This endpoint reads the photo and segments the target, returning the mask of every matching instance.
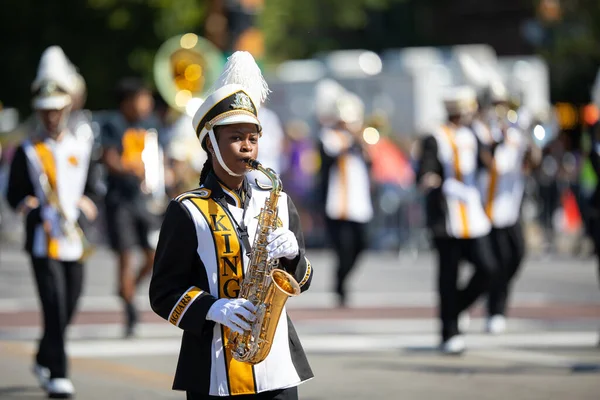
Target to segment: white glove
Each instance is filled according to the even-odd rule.
[[[47,233],[54,237],[58,237],[62,235],[60,223],[61,223],[61,219],[56,209],[50,206],[43,206],[40,215],[45,227]]]
[[[241,298],[237,298],[233,299],[219,299],[212,305],[208,311],[206,318],[207,319],[221,324],[240,334],[250,329],[250,325],[249,322],[255,321],[255,316],[256,308],[249,300]]]
[[[286,258],[292,260],[299,254],[299,248],[297,240],[293,232],[286,228],[279,228],[268,235],[267,240],[268,244],[266,248],[268,252],[268,257],[273,259]]]
[[[468,201],[468,187],[463,183],[453,178],[447,178],[442,185],[442,191],[445,196],[463,201]]]

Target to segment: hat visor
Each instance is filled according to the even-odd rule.
[[[260,128],[260,121],[255,117],[249,114],[239,114],[237,115],[233,115],[226,117],[219,121],[215,124],[216,126],[227,125],[247,123],[258,125]]]
[[[69,95],[63,94],[65,95],[58,95],[43,97],[36,97],[33,101],[33,108],[37,110],[60,110],[71,104],[71,99]]]

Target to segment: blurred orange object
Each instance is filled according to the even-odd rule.
[[[580,211],[578,207],[576,199],[574,195],[571,190],[567,190],[562,197],[562,202],[564,213],[564,226],[566,231],[572,233],[577,231],[581,227],[582,221]]]
[[[593,126],[599,120],[600,116],[600,111],[596,105],[592,104],[587,104],[583,109],[583,119],[587,126]]]
[[[388,138],[383,137],[376,143],[368,146],[372,162],[372,171],[374,180],[379,183],[387,183],[396,184],[406,188],[410,187],[414,183],[415,176],[408,159],[396,144]]]

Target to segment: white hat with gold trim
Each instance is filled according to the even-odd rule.
[[[59,46],[51,46],[45,50],[40,59],[36,77],[31,87],[34,94],[33,103],[33,108],[39,110],[57,110],[62,109],[71,104],[72,101],[71,96],[76,86],[75,69]]]
[[[193,118],[193,125],[199,140],[202,144],[207,136],[212,143],[217,159],[223,168],[231,175],[237,176],[225,164],[222,159],[213,130],[214,126],[248,123],[257,125],[258,131],[262,129],[257,115],[269,92],[268,86],[260,70],[253,57],[249,52],[237,51],[230,56],[221,75],[213,86],[212,92],[204,101],[196,112]]]
[[[476,112],[478,107],[477,102],[477,95],[474,89],[468,86],[460,86],[456,87],[448,88],[443,95],[443,101],[448,115],[462,115]]]

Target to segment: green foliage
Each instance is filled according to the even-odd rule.
[[[308,57],[317,52],[336,48],[340,44],[340,40],[333,37],[332,33],[347,30],[359,30],[365,28],[368,22],[370,11],[386,9],[395,3],[399,3],[405,0],[265,0],[265,6],[260,19],[260,25],[264,32],[267,49],[271,61]]]
[[[590,88],[600,66],[600,17],[600,3],[596,0],[573,0],[561,2],[562,8],[562,15],[559,21],[542,23],[545,33],[545,41],[537,50],[549,63],[551,74],[552,97],[556,101],[569,101],[579,103],[585,103],[589,101]]]

